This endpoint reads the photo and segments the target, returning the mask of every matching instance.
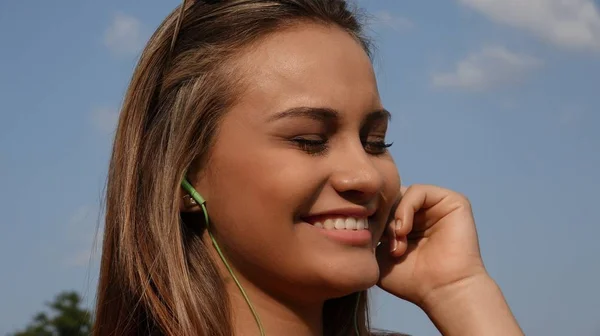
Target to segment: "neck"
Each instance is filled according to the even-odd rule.
[[[282,301],[254,286],[249,281],[245,281],[236,274],[241,283],[253,306],[255,311],[258,315],[266,335],[311,336],[321,336],[323,333],[323,322],[322,318],[323,306],[323,302],[310,305],[301,305]],[[257,335],[259,329],[258,324],[248,304],[232,278],[226,279],[226,285],[231,305],[234,330],[236,336]]]

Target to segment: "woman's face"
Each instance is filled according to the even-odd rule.
[[[389,213],[399,191],[400,182],[396,167],[384,145],[389,116],[382,106],[370,60],[356,40],[340,29],[313,24],[304,24],[274,34],[254,46],[234,63],[243,75],[246,90],[237,103],[223,118],[210,159],[204,171],[195,176],[196,187],[206,199],[213,232],[239,276],[273,295],[301,301],[315,301],[344,295],[373,286],[380,276],[374,249],[384,230]]]

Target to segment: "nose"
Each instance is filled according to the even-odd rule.
[[[368,203],[378,196],[384,187],[384,179],[382,174],[377,168],[375,162],[376,158],[368,155],[361,145],[357,149],[355,145],[343,151],[337,152],[339,153],[331,158],[335,160],[335,169],[331,176],[330,180],[333,187],[340,195],[352,202],[362,204]]]

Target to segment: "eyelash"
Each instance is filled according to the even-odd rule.
[[[328,147],[327,140],[315,140],[303,138],[296,138],[292,140],[300,149],[312,155],[318,155],[323,154],[327,151]],[[387,149],[393,145],[393,143],[386,143],[383,141],[366,141],[362,143],[364,147],[367,152],[372,155],[381,155],[386,153]]]

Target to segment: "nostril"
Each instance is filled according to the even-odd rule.
[[[353,203],[358,204],[367,204],[371,202],[380,193],[376,192],[368,192],[356,190],[350,190],[346,191],[343,191],[339,193],[341,197]]]

